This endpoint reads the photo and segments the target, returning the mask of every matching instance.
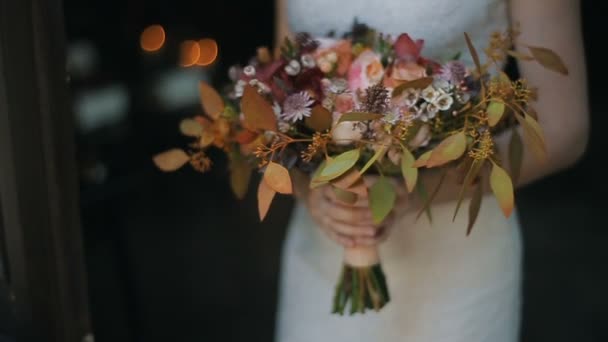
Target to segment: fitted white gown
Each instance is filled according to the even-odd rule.
[[[276,337],[276,342],[391,342],[395,341],[436,342],[513,342],[519,338],[521,241],[517,213],[505,220],[494,198],[488,195],[483,201],[477,222],[470,236],[466,236],[468,202],[463,203],[459,217],[451,223],[455,203],[434,205],[432,225],[424,216],[415,222],[412,214],[396,224],[389,239],[381,246],[380,252],[392,300],[379,314],[369,310],[365,315],[339,316],[330,314],[334,287],[342,265],[342,249],[330,240],[317,228],[302,204],[297,204],[290,223],[283,253]],[[349,28],[355,18],[383,32],[395,34],[407,32],[414,38],[425,38],[423,55],[431,57],[450,56],[461,50],[465,60],[468,55],[462,32],[468,32],[477,47],[484,47],[491,32],[506,29],[509,25],[507,0],[287,0],[288,21],[292,32],[306,31],[314,35],[323,35],[332,29],[339,33]]]

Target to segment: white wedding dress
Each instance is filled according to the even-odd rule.
[[[370,310],[364,314],[337,316],[330,313],[335,284],[342,266],[342,248],[331,241],[317,228],[302,204],[297,204],[289,226],[283,253],[276,337],[276,342],[388,342],[399,341],[432,342],[513,342],[518,340],[520,319],[521,243],[517,213],[505,220],[494,198],[490,194],[484,198],[476,225],[469,237],[465,236],[469,204],[464,201],[460,214],[453,224],[452,217],[455,203],[434,205],[432,225],[424,216],[415,222],[414,215],[407,216],[393,228],[391,237],[379,248],[392,300],[378,313]],[[465,61],[470,62],[463,35],[466,30],[479,50],[486,45],[491,32],[508,28],[508,3],[504,0],[287,0],[288,21],[292,32],[308,32],[314,35],[323,35],[332,29],[339,33],[349,29],[355,18],[383,32],[395,34],[407,31],[413,38],[425,39],[424,56],[433,57],[450,56],[460,50]]]

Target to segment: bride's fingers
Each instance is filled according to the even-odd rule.
[[[389,226],[384,226],[377,230],[376,235],[369,237],[356,237],[354,241],[356,245],[361,246],[372,246],[377,245],[385,241],[389,234],[391,227]]]
[[[333,203],[344,206],[349,207],[354,207],[365,208],[369,207],[369,202],[367,196],[357,195],[357,199],[355,203],[351,204],[346,203],[340,200],[335,193],[335,191],[330,187],[328,186],[323,189],[323,193],[324,197]]]
[[[367,226],[357,226],[350,224],[334,220],[334,219],[328,218],[329,220],[326,225],[330,228],[336,232],[350,237],[367,236],[374,236],[377,229],[371,225]]]
[[[373,225],[372,216],[371,212],[368,208],[348,207],[339,205],[331,204],[324,209],[329,217],[333,218],[335,220],[355,225],[362,226],[369,226]]]
[[[330,219],[326,218],[321,225],[321,229],[328,237],[344,247],[353,247],[355,244],[355,239],[347,235],[338,232],[332,227],[330,223]]]

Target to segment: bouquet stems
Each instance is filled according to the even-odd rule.
[[[346,248],[344,252],[344,263],[340,277],[336,286],[332,313],[343,315],[349,302],[350,302],[350,314],[363,313],[368,309],[372,309],[378,311],[384,307],[390,300],[389,294],[384,273],[381,266],[377,246],[371,246],[369,247],[360,247]]]

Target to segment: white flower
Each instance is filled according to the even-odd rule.
[[[438,106],[433,102],[427,104],[425,110],[426,108],[426,114],[430,120],[431,119],[434,118],[439,110]]]
[[[410,106],[414,106],[419,99],[420,97],[420,90],[411,88],[407,88],[409,89],[405,89],[400,97],[403,99],[405,105]]]
[[[234,92],[235,90],[235,96],[238,97],[242,97],[245,85],[247,84],[244,80],[240,80],[236,82]]]
[[[291,76],[294,76],[300,73],[301,69],[301,67],[300,63],[296,60],[291,60],[285,67],[284,69],[287,74]]]
[[[330,97],[325,97],[322,102],[322,106],[328,110],[331,111],[333,110],[334,102],[334,100]]]
[[[282,133],[286,133],[290,130],[291,126],[288,122],[283,121],[279,121],[278,124],[278,130]]]
[[[434,102],[435,99],[440,96],[440,93],[431,85],[430,85],[422,91],[421,95],[424,100],[428,102]]]
[[[254,86],[254,87],[258,84],[258,80],[256,79],[252,79],[249,81],[249,85]]]
[[[438,109],[443,111],[447,110],[452,106],[453,102],[453,98],[448,94],[444,94],[440,96],[432,103],[436,105]]]
[[[301,56],[301,64],[306,68],[312,68],[316,66],[316,64],[315,60],[312,55],[308,54],[305,54]]]
[[[452,87],[452,86],[448,81],[441,78],[435,78],[432,85],[437,89],[438,89],[443,92],[448,92]]]
[[[251,77],[255,75],[256,73],[255,67],[251,65],[247,65],[243,70],[243,72],[246,76]]]

